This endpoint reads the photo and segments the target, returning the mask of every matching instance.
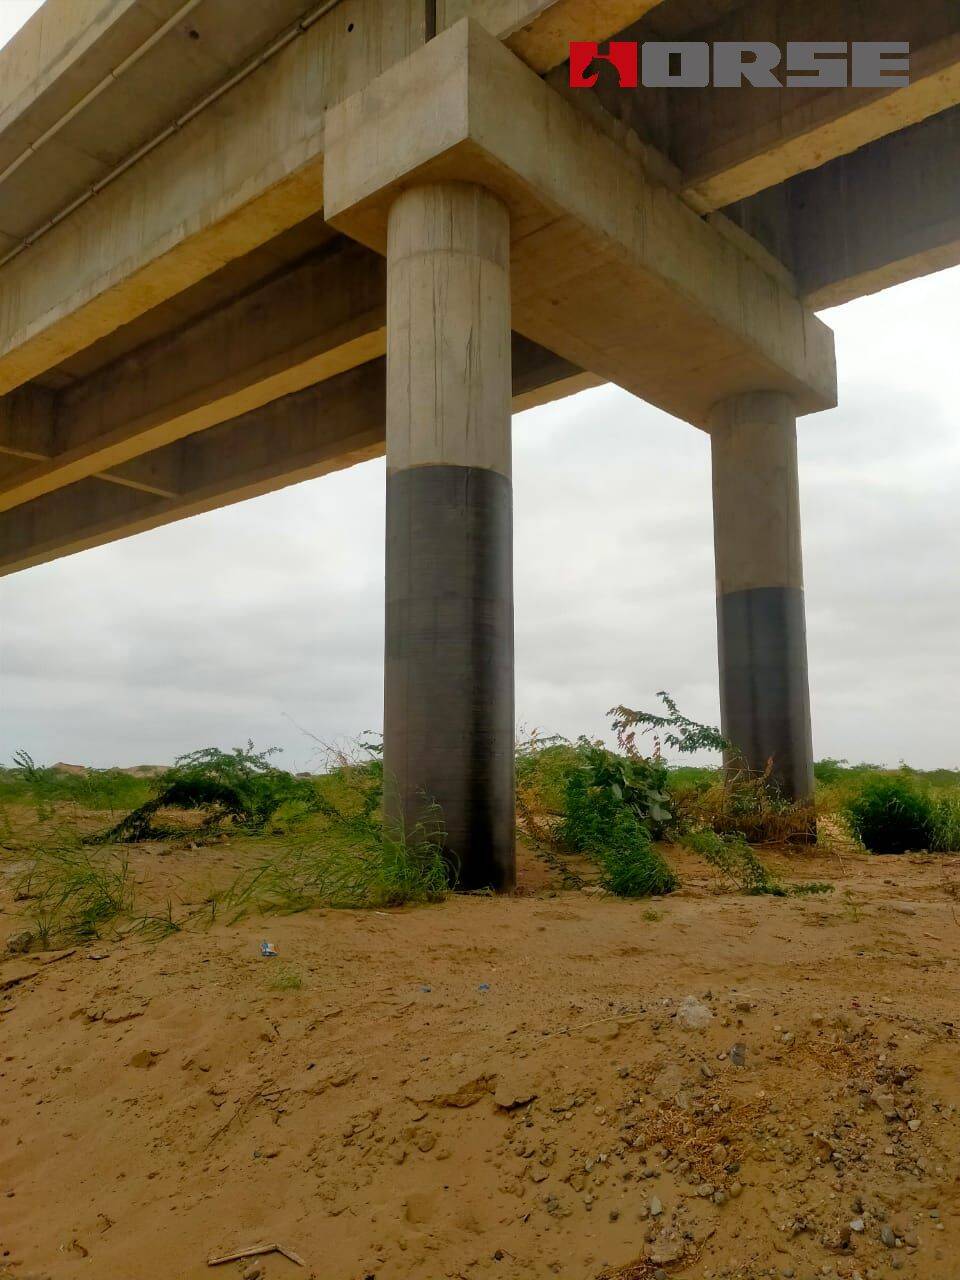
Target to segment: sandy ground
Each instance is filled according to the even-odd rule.
[[[793,877],[835,881],[831,897],[779,900],[725,894],[707,869],[684,861],[685,890],[660,902],[627,903],[557,886],[555,874],[527,853],[520,895],[511,899],[455,898],[440,906],[373,913],[327,911],[188,931],[154,944],[130,940],[0,961],[0,1276],[5,1280],[200,1280],[205,1277],[334,1280],[648,1277],[907,1277],[954,1280],[960,1275],[958,909],[938,861],[794,857]],[[136,872],[188,898],[202,862],[230,864],[238,853],[222,846],[164,857],[137,853]],[[211,1269],[210,1256],[262,1242],[290,1249],[305,1266],[276,1253]],[[0,894],[0,943],[22,927],[7,886]],[[263,938],[276,944],[278,959],[259,956]]]

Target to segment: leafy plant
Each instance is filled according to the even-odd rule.
[[[608,714],[613,717],[613,726],[622,750],[631,755],[635,752],[636,729],[640,727],[643,733],[655,733],[660,742],[682,754],[691,754],[700,751],[724,752],[730,750],[730,745],[723,737],[719,729],[691,720],[680,712],[673,698],[665,690],[657,694],[668,712],[666,716],[633,710],[622,705],[612,708]]]
[[[672,821],[668,783],[668,769],[660,757],[620,756],[597,744],[581,739],[579,745],[579,764],[568,778],[566,790],[565,818],[561,833],[575,847],[582,846],[583,828],[589,827],[596,837],[597,823],[609,823],[613,814],[625,807],[653,838],[660,838]]]
[[[657,788],[657,769],[650,761],[623,759],[595,744],[581,742],[579,765],[568,777],[563,818],[556,835],[570,848],[593,857],[602,870],[602,885],[620,896],[637,897],[670,893],[679,885],[675,876],[653,845],[650,824],[662,828],[672,816],[662,805],[667,796]]]

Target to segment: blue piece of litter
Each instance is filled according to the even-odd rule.
[[[485,983],[480,983],[477,989],[482,992],[488,991],[491,989],[489,984]]]
[[[425,985],[421,985],[420,990],[424,993],[431,993],[432,989],[430,986]]]
[[[278,952],[274,945],[267,941],[262,941],[260,945],[260,954],[264,957],[274,957],[278,956]]]

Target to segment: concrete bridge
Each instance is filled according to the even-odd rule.
[[[10,573],[387,453],[385,761],[395,807],[410,825],[435,798],[467,886],[510,887],[514,877],[511,412],[610,380],[712,436],[722,719],[727,736],[758,770],[770,759],[785,794],[808,800],[813,786],[795,438],[797,418],[836,404],[834,339],[815,311],[960,261],[960,6],[949,0],[353,0],[49,0],[0,55],[0,573]],[[909,41],[911,83],[844,88],[621,88],[613,67],[600,61],[594,88],[569,87],[569,43],[615,39],[624,42]]]

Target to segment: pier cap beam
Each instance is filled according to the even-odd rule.
[[[715,402],[763,386],[789,395],[801,414],[823,410],[837,403],[833,334],[741,246],[723,236],[645,172],[638,156],[603,133],[476,23],[465,19],[329,111],[326,124],[325,218],[340,230],[385,254],[388,211],[399,193],[410,186],[451,181],[480,185],[497,194],[511,212],[513,328],[565,358],[704,429]]]

